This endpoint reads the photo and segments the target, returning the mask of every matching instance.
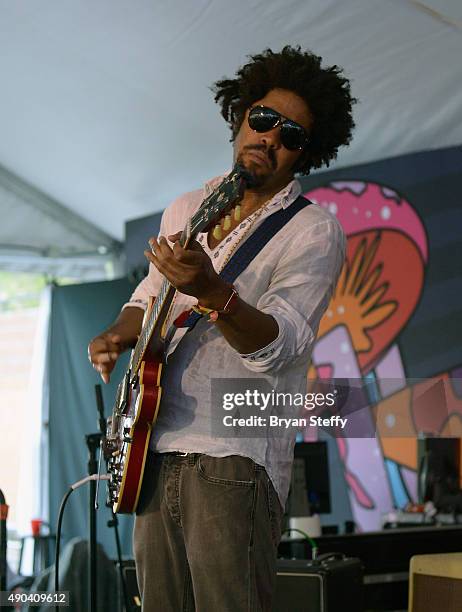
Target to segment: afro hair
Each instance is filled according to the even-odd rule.
[[[313,117],[313,126],[309,135],[309,143],[294,170],[302,174],[309,174],[311,168],[319,168],[324,165],[329,166],[330,161],[336,158],[339,146],[348,144],[351,140],[354,123],[352,116],[352,106],[357,100],[351,96],[349,80],[342,75],[342,69],[336,65],[329,67],[321,67],[321,58],[308,51],[302,52],[300,47],[285,46],[278,54],[268,48],[259,54],[249,56],[250,61],[236,72],[236,78],[219,80],[212,87],[216,100],[221,106],[221,114],[228,123],[232,131],[231,142],[235,139],[247,110],[257,101],[263,98],[270,90],[278,88],[292,91],[305,101]]]

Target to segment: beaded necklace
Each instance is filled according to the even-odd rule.
[[[220,273],[221,271],[228,262],[236,250],[243,240],[248,234],[255,222],[267,208],[268,201],[262,206],[245,218],[241,224],[237,226],[240,230],[245,223],[247,226],[232,246],[229,252],[228,252],[217,273]],[[232,232],[219,243],[214,250],[212,255],[213,259],[216,259],[229,241],[232,240],[232,237],[237,228],[235,228]],[[204,235],[206,238],[209,234],[202,234],[199,238],[199,242],[204,243]]]

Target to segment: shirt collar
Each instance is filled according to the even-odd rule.
[[[301,186],[299,181],[295,178],[282,189],[274,195],[266,205],[271,206],[281,205],[283,209],[287,208],[292,202],[294,202],[301,193]],[[224,174],[213,178],[207,181],[204,186],[205,198],[209,195],[230,172]]]

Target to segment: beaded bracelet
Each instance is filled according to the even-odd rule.
[[[202,306],[198,303],[198,304],[192,307],[192,310],[202,315],[209,315],[209,321],[214,322],[217,320],[220,314],[233,314],[237,307],[237,301],[239,296],[237,291],[234,286],[231,286],[231,294],[224,306],[223,309],[218,310],[214,309],[210,309]]]

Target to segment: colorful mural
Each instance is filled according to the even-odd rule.
[[[388,186],[376,183],[349,180],[332,182],[328,185],[310,190],[304,194],[307,198],[336,215],[347,234],[347,257],[334,295],[320,325],[318,338],[308,376],[310,380],[334,378],[361,379],[369,391],[367,414],[363,415],[376,435],[357,437],[343,436],[336,439],[343,468],[354,520],[361,531],[381,528],[381,515],[395,507],[403,507],[417,497],[417,437],[420,432],[437,431],[445,435],[462,436],[462,396],[456,384],[457,371],[438,373],[430,380],[411,384],[407,378],[406,365],[397,342],[401,333],[417,308],[422,295],[430,253],[424,224],[410,202]],[[316,433],[311,429],[305,433],[305,440],[316,438]],[[434,405],[448,406],[448,410],[434,411]]]

